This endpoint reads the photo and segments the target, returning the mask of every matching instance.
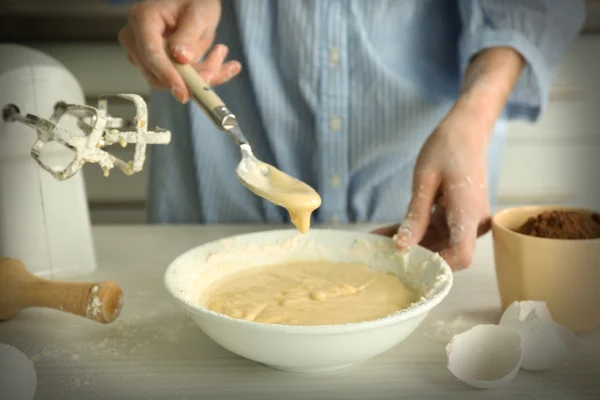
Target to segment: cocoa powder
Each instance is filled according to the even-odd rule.
[[[580,240],[600,238],[600,215],[596,214],[589,216],[578,212],[570,211],[555,211],[547,211],[542,213],[536,217],[531,218],[516,231],[525,235],[542,238],[572,240]]]

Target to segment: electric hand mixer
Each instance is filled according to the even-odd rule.
[[[113,281],[82,283],[48,280],[30,273],[25,267],[30,262],[28,268],[43,257],[73,264],[95,264],[86,199],[81,174],[77,174],[85,163],[96,163],[107,177],[111,169],[117,168],[127,175],[135,174],[143,169],[148,144],[169,144],[172,133],[161,128],[149,129],[147,105],[141,96],[134,94],[122,94],[99,97],[97,108],[83,104],[82,92],[73,76],[58,62],[42,53],[22,46],[0,45],[0,106],[2,113],[0,124],[0,320],[13,318],[20,309],[30,307],[48,307],[72,313],[102,323],[112,322],[120,313],[122,302],[122,289]],[[116,98],[134,103],[136,114],[131,120],[108,115],[108,101]],[[45,160],[41,151],[58,143],[66,153],[75,153],[65,167],[58,167]],[[110,153],[108,147],[116,143],[136,145],[132,161],[125,161]],[[78,129],[72,129],[62,123],[66,116],[76,117]],[[52,100],[55,105],[48,118],[43,118],[37,110],[49,108],[47,103]],[[40,167],[36,170],[32,167],[36,164],[23,161],[29,139],[29,155]],[[52,212],[47,212],[44,202],[52,201],[61,207],[50,207]],[[36,135],[33,139],[22,127],[35,130]],[[45,172],[56,179],[50,181],[44,176]],[[54,233],[47,227],[52,221]],[[94,270],[84,265],[80,270]]]

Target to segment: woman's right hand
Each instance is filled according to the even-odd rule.
[[[169,41],[168,49],[177,61],[184,64],[191,63],[206,82],[212,86],[217,86],[226,82],[241,72],[241,64],[237,61],[224,62],[228,52],[227,46],[220,44],[213,46],[214,37],[221,15],[221,0],[147,0],[132,6],[128,22],[119,33],[119,41],[127,49],[129,61],[138,68],[151,86],[155,88],[169,90],[178,101],[185,103],[189,100],[190,94],[180,75],[174,67],[166,51],[165,40]]]

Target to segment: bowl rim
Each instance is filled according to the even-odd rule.
[[[207,309],[197,304],[187,302],[174,292],[168,279],[169,274],[175,269],[181,259],[202,247],[214,244],[224,240],[239,238],[245,238],[270,234],[297,231],[293,229],[275,229],[241,234],[210,241],[189,249],[181,254],[171,261],[163,275],[164,285],[170,295],[179,305],[183,307],[188,315],[193,312],[218,323],[231,325],[266,332],[273,332],[293,334],[325,334],[359,332],[383,327],[414,318],[428,312],[442,302],[448,295],[454,283],[453,271],[446,261],[440,257],[439,261],[443,270],[442,274],[447,277],[432,297],[385,317],[374,320],[355,323],[310,326],[306,325],[294,325],[268,324],[234,318]],[[365,237],[372,237],[385,238],[384,236],[368,232],[338,229],[322,228],[314,228],[309,231],[351,235],[361,235]],[[413,246],[434,255],[435,253],[421,246]]]
[[[526,235],[507,228],[502,224],[498,223],[498,219],[508,214],[519,211],[527,211],[538,212],[538,213],[546,211],[568,211],[595,214],[600,214],[600,211],[589,208],[583,207],[563,205],[535,205],[517,206],[505,208],[495,213],[492,217],[492,234],[494,229],[499,230],[514,237],[526,238],[529,240],[556,244],[575,243],[579,244],[592,243],[600,241],[600,237],[591,239],[567,239],[545,238]]]

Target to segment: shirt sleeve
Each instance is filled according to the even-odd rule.
[[[565,53],[583,26],[585,15],[585,0],[459,0],[460,12],[463,28],[459,44],[459,61],[461,70],[464,74],[472,57],[482,50],[493,47],[511,47],[520,53],[526,61],[526,65],[509,99],[504,111],[504,117],[508,119],[523,119],[533,122],[537,120],[546,108],[553,79]]]

